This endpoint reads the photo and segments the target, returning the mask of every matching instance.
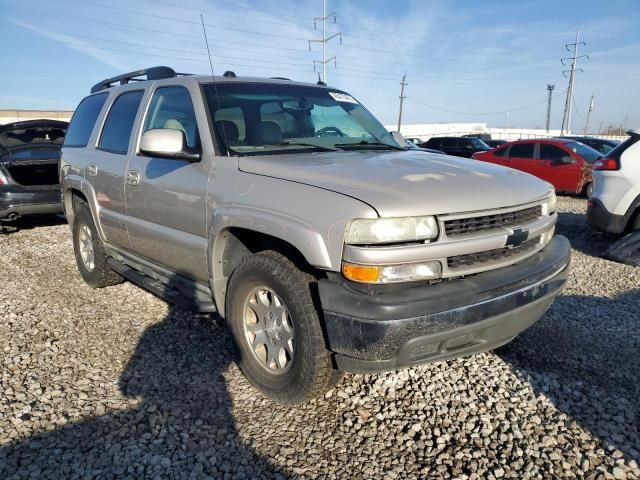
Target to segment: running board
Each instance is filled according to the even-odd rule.
[[[180,276],[171,277],[175,279],[167,284],[159,279],[153,278],[119,261],[112,257],[108,257],[107,262],[110,268],[128,280],[155,295],[170,303],[185,309],[198,312],[217,312],[216,308],[211,298],[207,293],[196,287],[195,282]]]

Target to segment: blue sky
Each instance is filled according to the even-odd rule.
[[[551,126],[559,129],[567,84],[559,58],[570,55],[563,45],[574,41],[576,26],[581,30],[590,59],[582,61],[576,84],[573,131],[583,128],[590,96],[595,95],[591,125],[623,124],[626,115],[628,127],[640,127],[640,2],[636,0],[522,0],[518,1],[428,0],[328,0],[328,10],[337,12],[337,23],[328,23],[328,34],[343,32],[342,46],[336,37],[328,46],[328,57],[337,56],[337,67],[328,66],[328,83],[351,92],[385,123],[396,123],[401,74],[408,71],[404,123],[485,121],[494,126],[503,126],[509,110],[509,126],[530,127],[545,126],[546,84],[556,84]],[[0,0],[0,39],[1,45],[0,108],[49,109],[73,109],[94,83],[103,78],[152,65],[169,65],[182,72],[209,73],[209,66],[198,16],[203,12],[211,45],[216,74],[229,69],[240,75],[283,76],[302,81],[317,81],[312,61],[321,59],[320,44],[314,44],[310,53],[306,39],[320,38],[321,30],[313,30],[313,16],[321,16],[322,0],[55,0]]]

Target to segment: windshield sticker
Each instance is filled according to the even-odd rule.
[[[338,92],[329,92],[329,95],[335,100],[339,102],[344,102],[358,104],[358,103],[354,98],[347,94]]]

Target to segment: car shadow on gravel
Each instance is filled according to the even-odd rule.
[[[586,214],[582,214],[565,212],[560,212],[558,218],[556,232],[567,237],[570,241],[573,248],[589,256],[601,258],[603,254],[619,237],[594,230],[587,223],[586,218]]]
[[[50,431],[35,434],[23,441],[0,448],[0,478],[4,480],[27,478],[180,478],[285,478],[278,467],[259,455],[238,433],[232,411],[232,404],[223,373],[233,359],[230,348],[231,340],[226,328],[215,316],[193,313],[185,309],[171,307],[165,318],[147,329],[142,335],[119,380],[119,387],[124,397],[141,401],[136,409],[114,411]],[[90,399],[99,404],[108,399]],[[75,397],[78,392],[68,392]]]
[[[537,396],[543,395],[564,415],[568,424],[574,422],[600,440],[603,448],[615,457],[616,453],[627,461],[634,460],[640,463],[640,329],[640,290],[632,290],[613,299],[598,297],[571,295],[557,297],[545,317],[497,353],[513,367],[515,371],[533,387]]]
[[[61,225],[67,223],[65,216],[61,214],[59,215],[37,215],[22,217],[13,222],[0,222],[0,234],[8,234],[17,232],[21,230],[30,230],[35,228]]]

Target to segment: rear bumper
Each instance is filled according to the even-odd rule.
[[[602,202],[598,199],[590,199],[587,210],[587,222],[592,228],[606,233],[619,234],[623,233],[626,229],[629,219],[627,215],[619,215],[609,212]]]
[[[0,187],[0,220],[7,219],[14,214],[18,216],[37,214],[54,214],[62,212],[61,193],[60,188],[44,188],[42,189],[22,188],[12,185]]]
[[[356,291],[341,283],[328,280],[319,280],[319,290],[329,347],[333,353],[339,369],[354,373],[363,373],[396,369],[407,366],[452,358],[485,351],[506,343],[541,318],[556,296],[561,292],[567,277],[571,245],[564,237],[556,236],[547,247],[527,260],[511,266],[465,278],[419,287],[406,287],[387,293],[372,295]]]

